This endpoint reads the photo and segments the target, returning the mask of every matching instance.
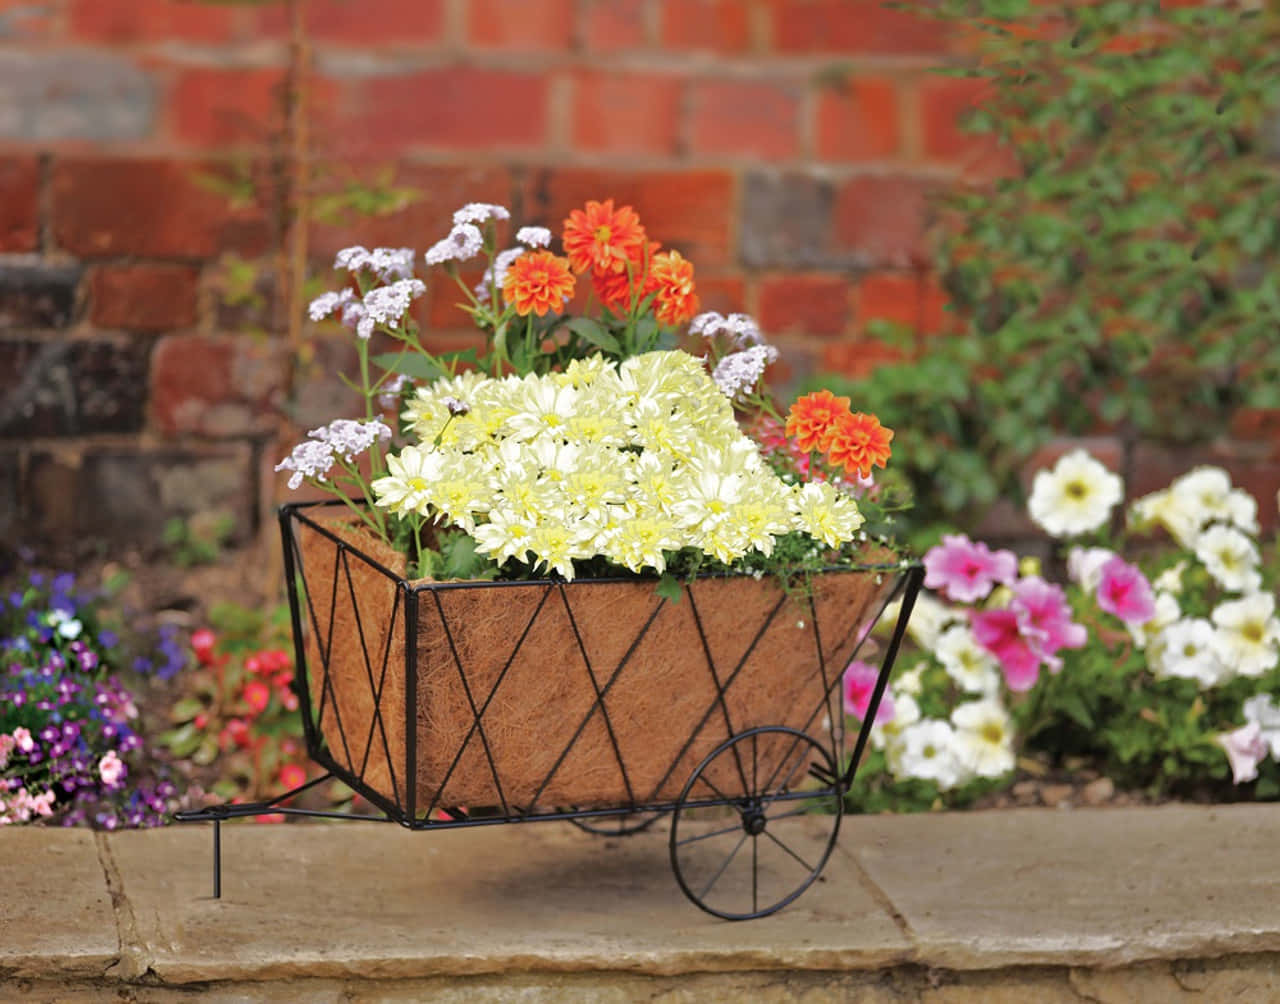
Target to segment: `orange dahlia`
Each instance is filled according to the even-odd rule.
[[[860,413],[846,414],[838,420],[828,448],[828,459],[834,465],[842,467],[848,472],[857,471],[863,478],[870,474],[873,465],[883,468],[891,452],[889,444],[894,434],[893,430],[882,426],[877,416]]]
[[[656,242],[646,242],[639,248],[636,258],[627,260],[620,271],[601,274],[592,271],[591,280],[594,292],[604,306],[616,312],[627,313],[631,306],[633,289],[639,289],[636,300],[642,299],[650,290],[648,283],[649,270],[652,266],[661,245]]]
[[[671,326],[681,325],[691,320],[699,312],[700,302],[694,288],[693,265],[675,250],[654,256],[644,288],[644,296],[656,291],[653,305],[656,318],[660,323]]]
[[[546,251],[532,251],[521,255],[508,267],[503,282],[503,293],[506,303],[515,305],[517,313],[522,316],[532,313],[542,316],[551,310],[560,310],[566,298],[572,297],[576,280],[569,270],[569,261]]]
[[[564,222],[563,245],[573,271],[580,274],[589,270],[598,275],[625,272],[628,259],[634,262],[641,259],[646,238],[644,229],[632,206],[622,206],[615,211],[613,199],[602,202],[588,201],[584,210],[573,210]]]
[[[789,410],[785,430],[786,435],[793,438],[798,449],[803,452],[825,452],[829,446],[839,420],[849,415],[850,400],[846,397],[837,397],[825,389],[799,397]]]

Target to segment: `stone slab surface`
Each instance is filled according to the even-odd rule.
[[[915,962],[948,969],[981,969],[1017,965],[1120,966],[1147,959],[1210,959],[1228,954],[1280,952],[1280,805],[1172,806],[1145,809],[1063,810],[1039,809],[905,817],[881,816],[848,820],[839,845],[842,853],[853,854],[899,915],[915,945]]]
[[[820,880],[780,915],[737,925],[708,916],[689,903],[677,888],[669,863],[665,827],[622,839],[586,835],[566,823],[545,822],[415,833],[387,823],[307,823],[299,825],[223,824],[223,899],[211,898],[211,828],[206,825],[114,834],[106,837],[127,911],[119,977],[131,979],[148,971],[167,984],[230,980],[329,979],[395,980],[517,972],[607,972],[670,976],[684,973],[768,970],[869,971],[905,959],[911,950],[889,911],[865,884],[851,858],[833,855]],[[795,845],[802,855],[817,855],[821,823]]]
[[[100,860],[95,835],[89,830],[12,826],[0,831],[0,956],[0,974],[10,977],[41,977],[51,972],[76,976],[101,975],[117,961],[119,950],[117,926],[104,868]]]

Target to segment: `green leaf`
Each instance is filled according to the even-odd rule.
[[[616,338],[594,319],[583,317],[575,317],[567,322],[566,327],[576,335],[589,343],[606,352],[616,355],[620,355],[622,351],[621,347]]]
[[[171,710],[170,715],[171,720],[177,723],[190,721],[198,714],[205,710],[205,702],[198,697],[187,697],[176,701]]]
[[[386,353],[372,357],[371,361],[384,370],[415,379],[431,381],[449,376],[449,372],[434,357],[416,352]]]
[[[659,580],[655,590],[656,595],[673,603],[679,603],[683,594],[683,588],[679,579],[669,574],[663,574]]]

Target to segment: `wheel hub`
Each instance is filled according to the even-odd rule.
[[[761,834],[766,829],[767,819],[764,813],[759,806],[750,806],[742,811],[742,824],[744,829],[749,835],[754,836]]]

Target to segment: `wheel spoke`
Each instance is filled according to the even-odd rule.
[[[803,807],[795,809],[772,816],[765,815],[767,822],[774,822],[791,817],[811,814],[811,809]]]
[[[710,788],[716,797],[727,803],[733,802],[730,798],[723,793],[708,779],[705,774],[699,774],[698,779],[709,788]]]
[[[816,870],[796,853],[774,835],[765,829],[764,835],[768,837],[780,848],[810,872],[812,873]]]
[[[758,835],[752,834],[752,912],[755,913],[759,911],[758,900]]]
[[[676,841],[676,846],[682,846],[734,832],[742,829],[740,822],[735,824],[709,833],[692,836]]]
[[[699,893],[698,898],[701,899],[705,898],[726,870],[731,862],[745,842],[747,837],[745,830],[743,835],[704,889]]]

